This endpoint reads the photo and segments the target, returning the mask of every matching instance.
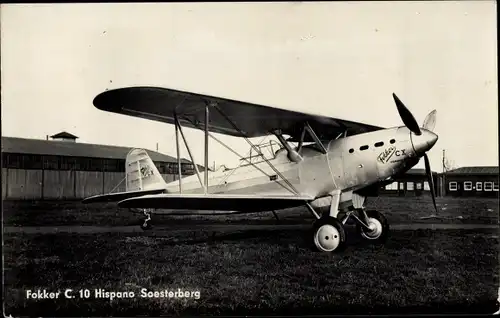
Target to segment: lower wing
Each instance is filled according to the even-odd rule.
[[[119,207],[132,208],[146,208],[169,209],[209,210],[252,212],[256,212],[295,207],[304,205],[307,202],[314,200],[314,198],[309,196],[293,196],[248,195],[214,194],[203,195],[205,194],[158,194],[156,195],[146,195],[138,197],[126,199],[118,203]]]
[[[159,194],[165,192],[165,189],[153,189],[149,190],[145,190],[131,191],[112,193],[101,195],[97,195],[86,198],[81,203],[86,203],[109,202],[115,202],[125,200],[125,199],[147,195]]]

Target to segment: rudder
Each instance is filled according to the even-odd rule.
[[[152,160],[147,153],[145,149],[138,149],[134,148],[127,155],[125,164],[126,172],[126,191],[139,191],[159,189],[165,189],[166,183]]]

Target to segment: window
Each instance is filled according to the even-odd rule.
[[[480,182],[476,182],[476,191],[482,191],[482,183]]]
[[[165,173],[170,174],[177,174],[178,172],[178,168],[177,163],[165,163],[165,167],[166,171]]]
[[[117,172],[125,172],[125,165],[126,163],[124,159],[118,159],[117,161],[116,159],[117,168]]]
[[[45,155],[47,156],[43,156],[43,168],[51,170],[49,169],[55,170],[59,169],[59,158],[56,156],[51,156]]]
[[[23,159],[21,154],[7,154],[7,163],[6,167],[9,168],[17,168],[17,169],[21,168],[22,163],[22,159]]]
[[[160,174],[163,173],[165,173],[161,171],[164,170],[161,168],[163,168],[161,163],[157,162],[154,162],[155,167],[156,167]]]
[[[353,153],[354,151],[354,149],[352,147],[350,150],[349,148],[349,153]]]
[[[457,182],[449,182],[449,190],[452,191],[457,191]]]
[[[494,182],[493,185],[493,190],[495,191],[499,191],[499,189],[498,182]]]
[[[367,145],[363,145],[365,146],[361,146],[360,149],[361,151],[366,150],[370,147]]]
[[[102,160],[97,158],[90,158],[90,160],[89,165],[90,163],[89,170],[92,171],[102,171],[103,166],[102,165]]]
[[[400,182],[399,185],[399,190],[404,190],[404,183]]]
[[[154,164],[157,165],[158,170],[160,173],[161,174],[165,174],[169,173],[168,168],[169,163],[161,162],[156,163]]]
[[[471,191],[472,189],[472,183],[473,182],[468,181],[464,182],[464,190],[467,191]]]
[[[40,155],[35,155],[23,154],[21,155],[17,155],[21,157],[19,157],[19,168],[26,169],[41,169],[42,167],[42,156]]]
[[[27,169],[42,169],[43,165],[43,156],[41,155],[24,154],[12,153],[2,153],[2,168]],[[57,164],[58,156],[45,156],[47,157],[51,157],[52,165],[56,168],[49,168],[52,169],[57,169]]]
[[[86,171],[87,171],[89,166],[90,166],[89,160],[90,160],[89,158],[77,157],[75,161],[75,170]]]
[[[409,191],[413,191],[414,189],[414,183],[412,182],[407,182],[407,190]]]
[[[484,185],[484,191],[492,191],[492,189],[493,183],[491,182],[485,182]]]
[[[385,188],[387,190],[398,190],[398,182],[393,182],[393,183],[386,185]]]
[[[181,164],[181,168],[182,172],[189,172],[193,170],[194,169],[194,165],[192,164]]]
[[[4,153],[2,153],[2,168],[6,168],[7,166],[7,157],[8,155]]]
[[[390,142],[392,144],[396,143],[395,142],[395,139],[391,139]]]
[[[113,159],[104,159],[103,162],[103,170],[109,172],[121,172],[119,171],[123,169],[120,169],[119,160]]]
[[[428,182],[426,180],[424,183],[424,191],[430,191],[430,187]]]
[[[169,163],[163,162],[161,164],[162,169],[160,171],[161,174],[168,174],[169,172],[169,168],[168,170]]]
[[[422,190],[422,183],[416,183],[416,189],[418,190]]]
[[[75,158],[71,157],[61,157],[60,160],[60,169],[63,170],[74,170],[76,166],[75,162],[76,160]]]
[[[384,142],[377,142],[376,144],[375,142],[375,147],[380,147],[384,145]]]

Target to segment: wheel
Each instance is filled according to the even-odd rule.
[[[143,212],[146,217],[141,225],[141,229],[146,230],[148,230],[152,228],[152,225],[148,222],[151,220],[151,216],[150,213],[151,213],[153,209],[142,209]]]
[[[385,242],[388,236],[389,232],[389,225],[385,217],[379,212],[375,210],[369,210],[365,212],[368,217],[368,224],[372,230],[368,230],[363,227],[359,224],[356,225],[358,233],[360,234],[362,238],[372,241],[376,243],[381,243]]]
[[[149,222],[145,221],[146,222],[143,222],[140,226],[142,230],[147,231],[145,230],[149,230],[153,227],[152,226]]]
[[[345,244],[346,236],[344,228],[341,222],[337,219],[329,216],[325,216],[315,222],[313,226],[313,238],[314,246],[317,251],[324,252],[332,252],[336,250],[340,250]]]

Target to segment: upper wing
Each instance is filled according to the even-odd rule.
[[[127,199],[118,203],[119,207],[139,208],[176,209],[203,210],[236,211],[247,212],[257,212],[301,206],[310,201],[314,200],[314,197],[289,195],[277,196],[265,195],[261,196],[253,195],[210,194],[206,195],[202,194],[159,194],[155,195],[145,195],[140,197]]]
[[[383,129],[375,126],[334,118],[292,111],[217,97],[157,87],[129,87],[106,91],[96,96],[93,102],[96,107],[101,110],[134,116],[174,124],[174,113],[176,113],[182,126],[203,128],[205,115],[205,105],[215,103],[220,110],[241,130],[245,137],[255,137],[267,135],[278,128],[284,134],[299,138],[304,122],[308,122],[320,139],[325,140],[331,139],[347,130],[349,135]],[[242,135],[229,121],[216,110],[210,110],[209,131],[241,137]]]

